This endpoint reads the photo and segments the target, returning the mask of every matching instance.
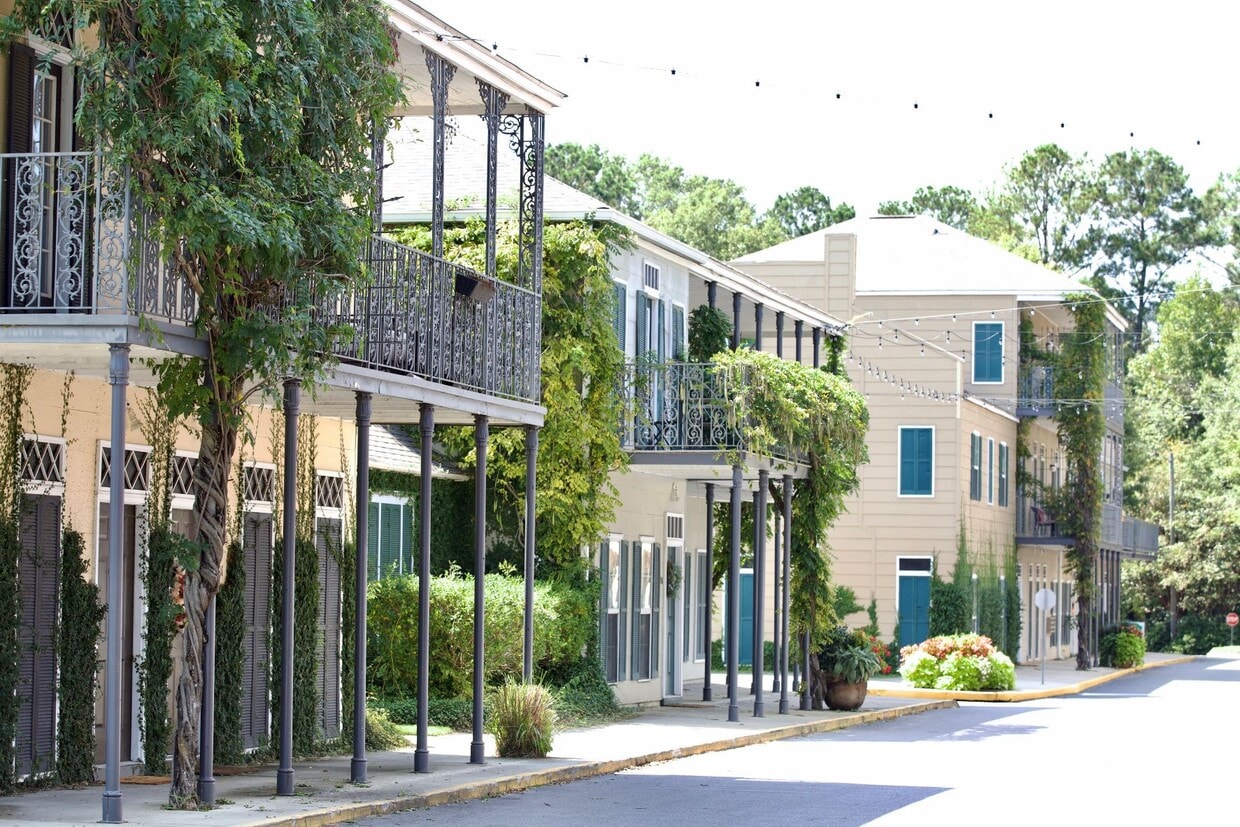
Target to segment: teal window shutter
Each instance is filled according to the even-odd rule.
[[[633,558],[631,567],[632,579],[631,650],[632,663],[631,668],[631,675],[633,679],[639,679],[642,673],[640,669],[641,590],[643,577],[642,558],[642,546],[641,541],[631,543],[631,549]]]
[[[642,292],[637,292],[636,342],[634,349],[634,356],[639,357],[649,350],[649,315],[650,299]]]
[[[1008,478],[1009,468],[1009,450],[1007,445],[1001,443],[999,447],[999,466],[998,503],[1000,507],[1007,507],[1009,498],[1009,482]]]
[[[1001,383],[1003,379],[1003,336],[1004,324],[1000,322],[976,322],[974,326],[973,382],[978,383]]]
[[[373,582],[379,579],[379,551],[380,547],[379,530],[379,503],[371,502],[368,507],[367,546],[368,582]]]
[[[994,442],[991,438],[987,443],[987,503],[994,503],[994,471],[995,467]]]
[[[657,300],[657,330],[656,351],[659,362],[662,363],[666,358],[666,330],[665,326],[666,322],[666,305],[663,299]]]
[[[615,297],[615,329],[619,348],[622,354],[626,352],[626,308],[627,292],[625,283],[613,282]]]
[[[628,617],[628,601],[627,590],[629,563],[628,559],[630,543],[622,540],[620,548],[620,580],[618,593],[619,597],[619,628],[617,636],[618,651],[616,656],[618,664],[618,681],[624,681],[626,676],[626,621]]]
[[[971,434],[970,487],[970,498],[974,500],[981,500],[981,436],[977,434]]]
[[[928,496],[933,494],[933,429],[926,427],[902,427],[900,431],[900,494],[908,496]]]
[[[672,358],[677,361],[684,361],[686,357],[685,332],[685,310],[681,307],[673,304],[672,317]]]

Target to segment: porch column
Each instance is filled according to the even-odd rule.
[[[444,218],[444,162],[448,88],[455,73],[455,68],[440,56],[423,48],[425,61],[430,77],[433,112],[432,141],[432,198],[431,209],[432,255],[441,259],[443,252]]]
[[[738,667],[740,620],[740,563],[742,470],[740,466],[733,466],[730,506],[730,541],[727,598],[728,608],[726,635],[729,705],[728,710],[728,722],[739,722],[738,693]]]
[[[755,326],[754,351],[762,351],[764,306],[760,303],[756,303],[754,308]]]
[[[708,306],[712,309],[717,309],[717,283],[713,281],[709,281],[706,283],[708,302]]]
[[[751,593],[752,605],[755,612],[754,620],[751,631],[751,678],[750,695],[760,694],[761,680],[760,672],[756,668],[758,664],[757,651],[760,647],[762,634],[761,623],[756,613],[758,606],[758,597],[759,591],[762,586],[758,563],[759,536],[759,522],[758,517],[759,493],[756,489],[753,494],[752,504],[753,508],[753,520],[751,542],[753,565],[753,575],[751,579]]]
[[[739,348],[741,337],[741,324],[740,319],[742,300],[742,295],[738,292],[733,292],[733,332],[731,345],[731,349],[735,350]]]
[[[713,641],[712,637],[713,619],[713,590],[711,586],[713,571],[713,549],[715,484],[706,482],[706,561],[705,572],[699,576],[705,576],[707,584],[704,591],[707,595],[704,620],[705,628],[702,633],[706,648],[706,654],[704,666],[704,683],[702,699],[706,701],[712,701],[712,665]]]
[[[766,551],[765,535],[767,500],[767,489],[769,482],[769,471],[762,468],[759,472],[758,489],[755,493],[754,501],[755,511],[755,581],[754,622],[756,633],[756,644],[753,659],[753,669],[757,679],[753,717],[764,717],[764,666],[765,585]]]
[[[282,528],[283,534],[283,577],[281,647],[281,661],[280,754],[277,775],[277,795],[290,796],[294,794],[294,770],[292,764],[293,718],[293,665],[294,649],[293,634],[295,597],[296,491],[297,430],[300,398],[300,384],[298,379],[287,379],[284,383],[284,447]]]
[[[772,568],[773,586],[773,654],[774,660],[771,666],[773,674],[772,689],[773,694],[779,694],[782,688],[780,667],[782,646],[781,579],[782,510],[777,507],[772,509],[773,536],[772,540],[773,550]]]
[[[525,501],[526,511],[524,573],[524,630],[523,653],[523,682],[529,684],[532,679],[534,625],[534,581],[536,565],[535,545],[536,495],[536,463],[538,448],[539,428],[531,425],[526,427],[526,488]]]
[[[782,638],[783,644],[778,668],[782,675],[779,708],[780,714],[787,714],[789,710],[788,692],[789,688],[788,668],[789,652],[789,609],[791,530],[793,479],[790,474],[784,474],[783,479],[783,517],[784,549],[782,577],[783,584],[781,593],[782,603]]]
[[[816,368],[820,367],[820,354],[821,336],[822,332],[821,328],[814,327],[812,331],[812,345],[813,367]]]
[[[369,442],[371,419],[372,395],[368,392],[356,392],[357,466],[355,569],[354,651],[353,752],[350,768],[350,781],[356,785],[367,782],[367,761],[365,741],[366,728],[367,590],[369,535],[368,515],[369,509]]]
[[[108,607],[120,607],[122,603],[122,585],[125,578],[123,541],[124,531],[124,467],[126,420],[126,397],[130,366],[129,345],[110,345],[109,382],[111,386],[110,483],[107,594]],[[102,822],[119,823],[123,820],[119,770],[120,757],[121,659],[122,612],[109,610],[106,617],[105,717],[105,787],[102,799]]]
[[[207,807],[214,806],[216,782],[214,775],[214,697],[216,642],[216,609],[217,595],[213,594],[209,599],[204,619],[203,672],[202,704],[200,709],[199,738],[200,753],[197,793],[201,803]]]
[[[434,429],[434,406],[423,402],[420,406],[420,469],[418,597],[418,669],[416,743],[414,762],[415,773],[429,773],[428,722],[429,668],[431,506],[433,466],[431,461]]]
[[[484,693],[484,630],[485,614],[484,599],[486,504],[486,454],[489,437],[489,418],[484,415],[475,415],[475,436],[476,458],[475,485],[475,550],[474,591],[473,734],[470,750],[470,764],[484,764],[484,729],[483,713]]]
[[[803,321],[798,319],[794,323],[795,357],[797,362],[802,363],[803,354],[802,353],[803,325]]]
[[[776,355],[783,359],[784,344],[785,314],[782,310],[776,313]]]

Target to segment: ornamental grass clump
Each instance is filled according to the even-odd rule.
[[[501,757],[545,757],[551,750],[555,713],[552,693],[540,684],[523,684],[510,679],[493,691],[488,727],[495,737],[497,754]]]
[[[903,662],[899,670],[902,677],[914,687],[961,691],[993,691],[1010,690],[1015,687],[1015,668],[1011,660],[996,648],[988,637],[972,634],[933,637],[920,644],[904,647],[901,651]]]

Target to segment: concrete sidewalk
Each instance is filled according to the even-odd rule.
[[[796,696],[790,698],[791,712],[780,715],[778,695],[764,694],[765,718],[752,717],[753,697],[748,692],[749,675],[741,676],[740,721],[728,723],[726,689],[715,684],[712,703],[700,703],[701,683],[687,685],[684,704],[641,709],[633,718],[605,726],[556,733],[553,752],[547,759],[502,759],[494,757],[493,743],[488,736],[485,765],[468,764],[471,736],[460,733],[429,738],[430,773],[414,774],[412,749],[368,755],[369,784],[349,784],[350,755],[295,763],[296,796],[276,797],[276,766],[266,764],[236,775],[217,775],[217,808],[207,812],[187,812],[164,809],[169,785],[122,783],[123,816],[128,824],[176,827],[195,825],[333,825],[373,815],[487,797],[691,755],[847,727],[955,705],[959,699],[1015,701],[1073,693],[1133,671],[1106,669],[1077,672],[1072,661],[1047,662],[1044,685],[1039,667],[1018,667],[1017,691],[1009,693],[934,693],[900,688],[894,679],[873,680],[865,705],[857,712],[799,711]],[[78,788],[24,792],[0,799],[0,825],[80,825],[98,823],[101,812],[102,784]],[[1144,669],[1190,659],[1151,654]]]

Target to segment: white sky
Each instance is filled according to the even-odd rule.
[[[709,2],[682,0],[525,0],[420,0],[429,11],[570,96],[547,119],[547,141],[595,144],[631,159],[646,151],[669,160],[691,173],[734,179],[761,211],[779,194],[809,184],[867,214],[882,200],[909,198],[918,186],[958,185],[978,192],[996,183],[1006,165],[1041,143],[1052,142],[1095,159],[1126,148],[1156,148],[1184,166],[1199,193],[1221,174],[1240,171],[1240,109],[1235,102],[1240,9],[1225,0],[1164,3],[1084,0],[912,2],[908,0]]]

